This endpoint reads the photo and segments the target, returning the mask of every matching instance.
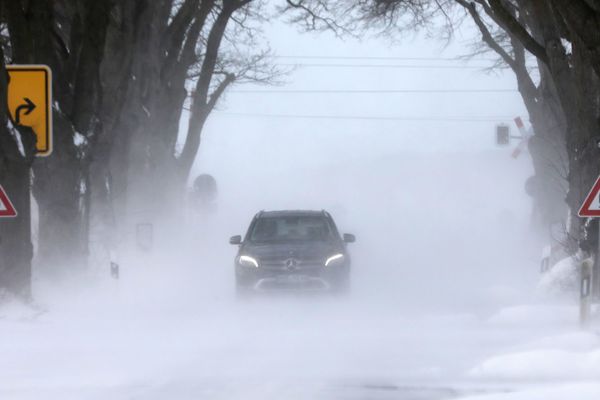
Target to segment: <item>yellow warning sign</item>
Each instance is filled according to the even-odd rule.
[[[16,125],[31,127],[37,138],[36,147],[38,156],[48,156],[52,151],[52,119],[51,72],[50,68],[44,65],[6,65],[10,80],[8,87],[8,105],[12,122]]]

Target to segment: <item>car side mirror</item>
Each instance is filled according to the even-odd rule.
[[[344,234],[343,235],[343,239],[345,243],[352,243],[356,241],[355,235],[346,233]]]
[[[242,243],[242,239],[241,235],[234,235],[236,236],[232,236],[229,240],[229,243],[233,245],[239,245]]]

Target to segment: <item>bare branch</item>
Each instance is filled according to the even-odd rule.
[[[515,60],[503,49],[493,37],[486,25],[481,18],[478,12],[474,3],[463,0],[454,0],[459,4],[467,10],[471,16],[473,20],[479,29],[482,35],[482,40],[500,56],[511,68],[515,68],[516,66]]]
[[[544,46],[538,43],[510,12],[504,5],[504,2],[500,0],[488,0],[489,4],[489,10],[488,14],[506,30],[517,37],[522,44],[534,55],[547,65],[548,63],[548,58]],[[478,0],[479,4],[483,1]]]
[[[291,23],[300,25],[307,31],[320,31],[331,30],[336,36],[347,35],[354,35],[351,26],[338,22],[340,13],[333,13],[330,9],[327,1],[323,0],[298,0],[295,2],[292,0],[286,0],[287,7],[281,7],[279,12],[284,13],[297,12],[297,15],[289,19]],[[349,10],[348,9],[340,15],[344,16],[349,15]]]

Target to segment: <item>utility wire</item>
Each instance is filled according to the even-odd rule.
[[[233,90],[229,93],[248,94],[292,94],[315,93],[330,93],[353,94],[386,94],[409,93],[492,93],[516,93],[519,91],[515,89],[390,89],[388,90],[384,89],[380,90],[376,89],[359,90],[347,89],[266,89],[262,90]]]
[[[225,116],[259,118],[301,119],[320,119],[343,120],[366,120],[389,121],[446,122],[490,122],[513,119],[509,116],[457,116],[435,117],[426,117],[410,116],[406,117],[396,116],[363,116],[341,115],[320,115],[286,114],[251,113],[227,112],[216,111],[215,114]]]
[[[276,65],[290,67],[306,67],[329,68],[381,68],[404,69],[484,69],[492,67],[490,66],[454,65],[415,65],[393,64],[362,64],[320,63],[279,63]]]
[[[490,58],[472,58],[466,59],[462,58],[440,57],[422,57],[378,56],[331,56],[325,55],[321,56],[317,55],[273,55],[272,58],[285,59],[303,59],[326,60],[386,60],[409,61],[447,61],[462,62],[464,63],[474,61],[489,61],[494,62],[498,59]]]

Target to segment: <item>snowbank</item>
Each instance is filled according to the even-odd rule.
[[[600,379],[600,349],[585,353],[581,353],[555,349],[547,349],[543,350],[535,350],[491,357],[467,373],[472,378],[516,381],[527,380],[533,381],[559,379],[572,379],[576,380],[587,379]]]
[[[576,306],[562,305],[521,305],[519,306],[509,307],[502,309],[487,321],[493,325],[517,326],[562,325],[567,325],[575,326],[578,322],[578,310]]]
[[[45,311],[36,306],[27,304],[17,299],[13,296],[3,292],[0,292],[0,320],[9,321],[28,321],[36,318],[36,317]]]
[[[600,385],[586,385],[587,381],[600,382],[600,337],[599,333],[564,329],[569,326],[576,330],[577,316],[577,306],[556,306],[528,305],[503,309],[487,321],[491,325],[536,335],[518,345],[507,348],[504,352],[495,354],[485,359],[466,373],[468,378],[480,381],[544,385],[545,389],[523,389],[500,394],[474,396],[465,398],[470,400],[479,399],[515,399],[535,400],[600,398]],[[552,381],[561,383],[557,390],[547,388]],[[539,335],[540,332],[554,332],[546,336]],[[531,327],[536,327],[536,331],[530,331]],[[578,385],[565,385],[574,382]]]
[[[579,384],[570,384],[546,386],[542,388],[532,388],[524,390],[512,392],[480,395],[463,397],[456,400],[567,400],[571,399],[576,400],[596,400],[600,398],[600,384],[592,383],[581,383]]]
[[[490,357],[468,371],[467,376],[474,379],[490,381],[533,382],[546,382],[551,380],[568,381],[596,380],[600,378],[600,336],[595,333],[574,331],[551,336],[539,338],[519,346],[511,352]]]
[[[539,295],[553,297],[562,297],[566,296],[575,299],[578,294],[579,282],[578,262],[573,257],[567,257],[555,264],[547,273],[543,274],[536,291]]]
[[[598,334],[582,331],[575,331],[558,335],[550,336],[541,338],[525,344],[518,350],[530,350],[539,349],[558,348],[562,350],[577,352],[583,352],[592,351],[596,349],[600,349],[600,337]]]

